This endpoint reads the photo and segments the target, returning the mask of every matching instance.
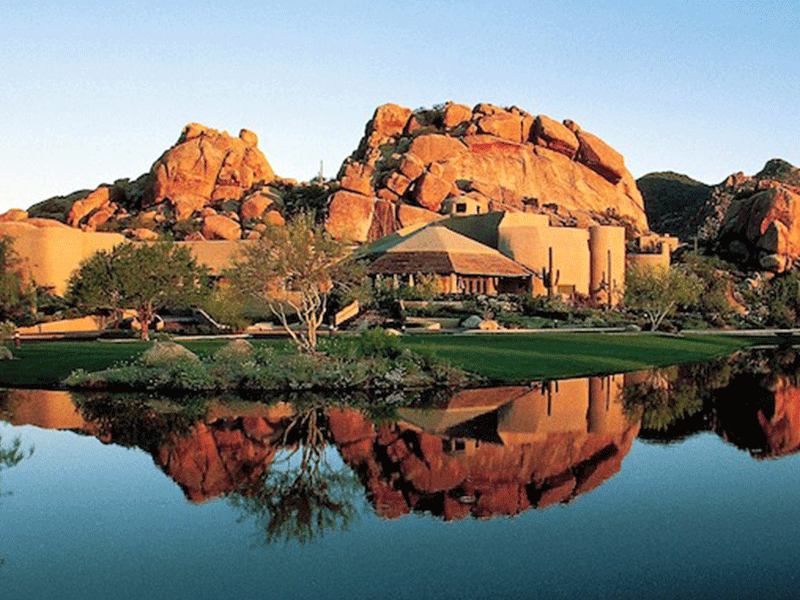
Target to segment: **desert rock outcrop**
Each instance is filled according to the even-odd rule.
[[[3,218],[19,220],[27,216],[54,219],[84,231],[118,232],[136,240],[258,239],[266,225],[283,225],[287,214],[303,210],[318,210],[324,205],[329,194],[328,185],[322,182],[302,183],[276,177],[258,145],[256,133],[242,129],[238,137],[197,124],[189,124],[184,127],[177,143],[158,157],[149,172],[132,181],[125,179],[38,203],[27,211],[10,212]]]
[[[554,225],[574,225],[623,223],[636,230],[646,231],[648,227],[641,196],[620,154],[597,137],[584,131],[572,121],[560,123],[542,115],[535,117],[515,107],[505,109],[488,104],[479,104],[474,109],[458,104],[448,103],[429,110],[414,111],[392,104],[380,106],[367,126],[358,149],[343,164],[339,174],[340,190],[331,196],[327,228],[333,235],[357,242],[369,241],[386,232],[389,223],[395,228],[437,219],[446,211],[451,199],[467,197],[489,210],[548,212]],[[391,203],[376,211],[377,202]]]
[[[747,176],[742,173],[732,174],[713,188],[672,173],[647,175],[640,180],[649,215],[656,216],[664,231],[688,240],[696,236],[700,243],[712,251],[744,267],[779,272],[800,264],[800,170],[778,158],[767,162],[764,168],[754,176]]]
[[[178,210],[183,209],[185,218],[212,201],[231,199],[239,200],[255,183],[268,183],[275,179],[274,172],[261,151],[257,147],[257,136],[244,128],[237,138],[197,124],[190,124],[185,127],[176,145],[165,152],[153,165],[149,175],[143,200],[144,207],[167,200]]]

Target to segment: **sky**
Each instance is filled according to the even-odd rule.
[[[674,170],[713,185],[737,170],[754,175],[769,158],[780,157],[800,167],[800,8],[792,1],[708,1],[680,2],[412,0],[397,1],[217,1],[1,0],[0,13],[0,213],[12,207],[25,208],[40,200],[142,174],[176,141],[185,123],[195,122],[236,135],[244,127],[258,134],[260,147],[278,175],[306,181],[317,174],[322,160],[325,175],[331,178],[358,143],[376,107],[390,101],[410,108],[427,107],[450,100],[470,105],[485,102],[574,121],[621,152],[635,178],[654,171]]]

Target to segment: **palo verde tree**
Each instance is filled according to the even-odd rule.
[[[673,312],[678,305],[692,305],[697,303],[699,296],[703,289],[703,282],[693,273],[680,265],[664,268],[645,268],[631,267],[626,273],[625,304],[630,308],[643,312],[650,322],[652,331],[657,330],[665,317]]]
[[[283,227],[272,227],[266,230],[258,242],[244,247],[230,272],[231,283],[242,293],[265,301],[300,350],[312,353],[316,351],[318,329],[324,320],[329,294],[334,288],[351,282],[358,267],[350,258],[349,250],[343,242],[333,239],[307,212],[296,216]],[[295,314],[301,326],[297,331],[291,326],[290,321]]]
[[[179,247],[169,243],[141,244],[126,242],[108,251],[99,251],[84,261],[70,279],[67,295],[80,307],[86,310],[109,309],[117,313],[124,309],[134,309],[141,326],[141,339],[149,340],[149,325],[158,310],[168,306],[197,304],[207,292],[208,268],[199,264],[186,247]]]

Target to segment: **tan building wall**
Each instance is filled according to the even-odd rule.
[[[626,256],[626,263],[629,268],[636,268],[644,270],[664,269],[668,269],[670,265],[670,257],[669,252],[663,252],[659,254],[635,254],[631,253]]]
[[[40,323],[29,327],[20,327],[18,331],[21,336],[31,335],[51,334],[60,333],[77,333],[96,332],[102,330],[104,324],[103,319],[95,316],[89,316],[81,318],[60,320],[56,321]]]
[[[566,294],[575,293],[588,295],[590,291],[590,268],[589,233],[586,229],[557,227],[550,227],[546,216],[521,213],[507,213],[498,229],[498,250],[518,262],[534,270],[540,276],[543,269],[549,269],[549,254],[551,247],[553,254],[553,272],[558,275],[554,292]],[[540,277],[534,277],[533,282],[533,293],[538,296],[547,293]],[[525,218],[538,217],[530,220]]]
[[[30,219],[23,221],[0,222],[0,236],[7,235],[14,239],[14,248],[23,261],[22,269],[26,279],[40,286],[51,287],[57,295],[65,294],[69,278],[82,262],[98,251],[110,249],[127,240],[123,235],[114,233],[85,232],[50,219]],[[187,246],[199,262],[209,267],[214,275],[219,275],[225,269],[231,266],[234,258],[245,241],[226,241],[177,242],[177,246]]]
[[[17,221],[0,223],[0,235],[8,235],[14,239],[14,248],[23,260],[23,271],[27,279],[40,286],[51,287],[56,294],[63,295],[66,290],[68,279],[81,262],[99,250],[107,250],[124,241],[124,236],[114,233],[84,232],[53,220],[43,219],[31,219],[26,221]]]
[[[625,281],[625,258],[626,252],[624,228],[613,226],[592,226],[589,230],[589,246],[591,258],[590,267],[590,292],[598,301],[615,305],[620,302],[624,293]]]

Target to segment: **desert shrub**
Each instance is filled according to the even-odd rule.
[[[243,339],[238,339],[230,342],[215,352],[212,358],[216,361],[239,360],[248,358],[253,355],[254,349],[252,344]]]
[[[791,271],[775,277],[765,286],[761,296],[767,315],[768,324],[778,327],[788,328],[796,326],[800,312],[800,273]]]
[[[170,342],[156,342],[139,357],[139,362],[144,366],[150,367],[165,366],[177,363],[188,362],[199,362],[199,358],[192,352],[186,348],[176,343]]]

